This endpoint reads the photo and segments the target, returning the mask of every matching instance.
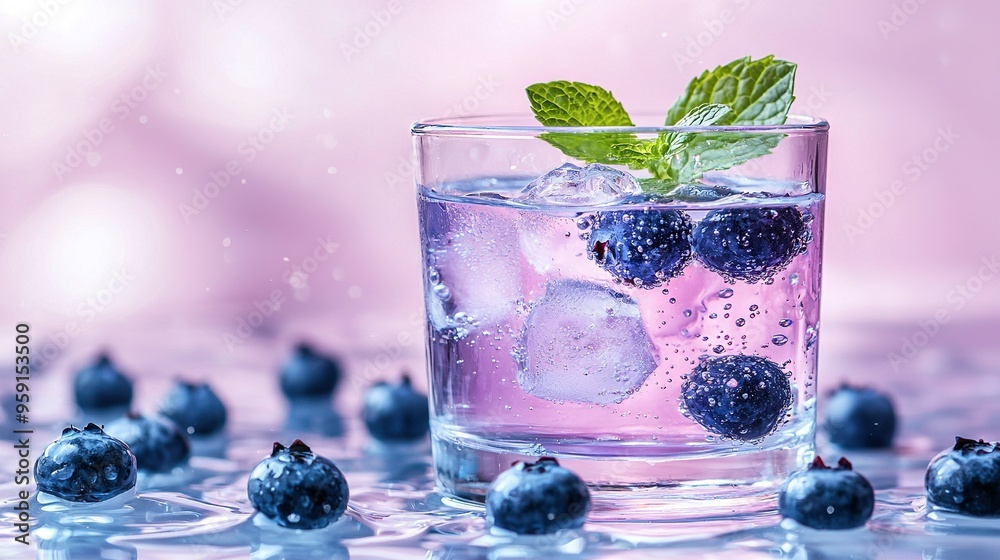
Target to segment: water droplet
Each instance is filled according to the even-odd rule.
[[[327,172],[329,175],[333,175],[337,173],[337,168],[333,166],[331,166],[327,168]]]
[[[713,352],[719,354],[723,353],[725,349],[722,345],[715,345],[717,346],[713,347]]]
[[[793,320],[785,318],[778,321],[779,326],[784,327],[788,327],[792,325],[793,324]]]
[[[228,247],[231,245],[231,241],[232,242],[230,237],[225,237],[222,241],[223,248],[224,247]]]
[[[148,122],[148,118],[147,115],[141,115],[138,120],[140,124],[145,124]]]
[[[668,301],[671,304],[675,304],[676,302],[676,298],[671,297]]]
[[[579,230],[587,230],[592,226],[592,222],[589,216],[581,216],[576,220],[576,224]]]
[[[718,295],[721,298],[726,299],[731,297],[734,295],[734,291],[732,289],[726,288],[728,289],[721,290]]]
[[[712,313],[708,316],[709,318],[710,319],[715,319],[718,317],[717,313]]]
[[[784,335],[779,334],[773,336],[771,340],[774,345],[781,346],[788,342],[788,338]]]
[[[691,317],[692,315],[692,311],[693,310],[687,309],[683,311],[684,318],[685,317]]]
[[[749,311],[754,312],[758,310],[758,305],[756,304],[754,304],[749,307]]]
[[[183,173],[183,168],[179,167],[178,166],[175,170],[175,173],[178,175],[182,175]]]
[[[724,305],[723,309],[725,310],[729,310],[732,308],[732,304],[728,303]]]
[[[745,322],[745,319],[743,318],[738,318],[735,322],[735,323],[737,327],[741,327],[744,326]]]

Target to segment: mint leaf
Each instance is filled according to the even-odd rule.
[[[785,136],[781,134],[770,134],[766,135],[731,132],[725,133],[696,133],[669,161],[669,169],[661,171],[657,176],[671,179],[681,183],[691,182],[698,179],[707,171],[727,169],[741,164],[752,159],[768,154],[780,141]]]
[[[773,54],[757,60],[745,57],[703,73],[689,83],[684,94],[678,98],[668,112],[665,125],[674,125],[693,108],[706,103],[727,104],[734,112],[731,124],[742,125],[784,124],[789,107],[794,99],[793,90],[796,67],[794,63],[774,59]]]
[[[634,126],[626,111],[610,92],[600,87],[578,82],[554,81],[530,85],[526,90],[532,110],[539,122],[545,126],[586,126]],[[591,163],[628,164],[610,153],[614,144],[627,144],[635,141],[634,135],[615,133],[591,133],[583,134],[561,133],[545,133],[542,138],[568,155]]]

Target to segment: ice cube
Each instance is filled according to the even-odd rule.
[[[641,188],[635,179],[629,174],[604,165],[595,163],[582,167],[567,163],[539,177],[527,185],[521,192],[518,200],[523,202],[570,206],[590,206],[611,204],[631,196],[641,194]]]
[[[543,297],[534,304],[526,320],[519,343],[513,353],[518,365],[518,381],[522,389],[533,396],[552,401],[567,401],[603,404],[620,402],[638,390],[657,366],[656,350],[643,324],[638,304],[630,297],[600,284],[579,280],[563,279],[550,282]]]

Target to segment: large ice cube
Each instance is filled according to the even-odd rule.
[[[550,282],[543,297],[534,304],[526,320],[519,344],[513,353],[518,365],[518,381],[523,390],[536,397],[554,401],[568,401],[607,404],[621,401],[637,391],[657,366],[655,348],[643,324],[637,303],[628,296],[602,285],[585,281],[564,279]]]
[[[604,165],[595,163],[582,167],[567,163],[539,177],[527,185],[520,194],[519,200],[523,202],[573,206],[589,206],[611,204],[631,196],[641,194],[641,188],[635,179],[629,174]]]

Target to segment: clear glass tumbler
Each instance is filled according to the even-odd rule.
[[[482,502],[491,480],[514,461],[551,455],[585,479],[595,495],[594,516],[616,516],[637,508],[672,512],[666,517],[773,507],[776,490],[789,473],[805,466],[814,455],[816,376],[825,177],[828,125],[824,121],[794,115],[778,126],[704,127],[553,128],[537,126],[528,115],[427,120],[413,126],[427,319],[433,453],[438,487],[458,498]],[[768,143],[771,153],[725,170],[705,169],[687,184],[663,186],[648,182],[648,174],[571,160],[552,144],[586,141],[620,135],[650,140],[676,132],[697,135],[706,146],[737,151],[745,143]]]

